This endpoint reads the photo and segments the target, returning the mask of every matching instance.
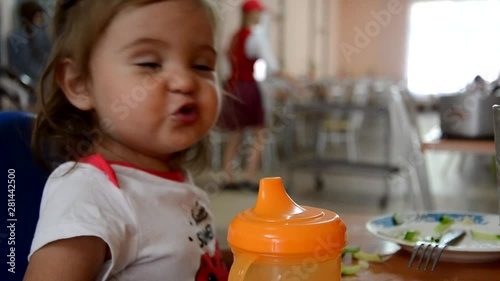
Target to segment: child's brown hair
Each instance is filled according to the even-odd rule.
[[[93,48],[100,37],[117,14],[124,9],[133,6],[137,7],[167,0],[58,0],[53,22],[53,44],[51,56],[41,77],[38,88],[39,95],[38,104],[38,111],[33,132],[32,143],[33,152],[37,160],[48,170],[54,169],[56,165],[66,161],[77,161],[93,152],[93,145],[100,133],[92,111],[81,111],[69,102],[56,80],[56,72],[62,60],[68,58],[73,60],[78,71],[85,79],[90,77],[90,70],[89,63]],[[206,137],[189,149],[175,153],[169,160],[170,169],[180,169],[185,162],[196,168],[202,168],[207,162],[209,145]],[[214,35],[216,28],[216,19],[215,10],[204,0],[199,0],[200,4],[205,8],[214,25]]]

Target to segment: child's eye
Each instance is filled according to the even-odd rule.
[[[205,71],[213,71],[215,70],[211,67],[206,65],[194,65],[194,68],[198,70]]]
[[[145,63],[138,63],[137,65],[141,67],[151,69],[156,69],[154,70],[161,68],[161,64],[156,63],[152,62],[147,62]]]

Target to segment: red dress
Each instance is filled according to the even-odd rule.
[[[218,126],[224,129],[233,131],[244,129],[250,127],[264,127],[264,113],[261,92],[253,76],[254,65],[257,59],[248,58],[245,53],[245,45],[247,40],[251,33],[250,29],[244,27],[234,35],[228,54],[231,64],[232,72],[230,78],[225,86],[226,94],[223,99],[222,110]]]

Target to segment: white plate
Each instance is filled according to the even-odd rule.
[[[451,228],[454,229],[463,229],[467,230],[466,236],[456,246],[448,246],[443,252],[441,256],[441,260],[445,261],[466,263],[494,261],[500,259],[500,241],[494,241],[474,240],[471,236],[470,229],[480,232],[500,235],[500,219],[499,215],[492,214],[470,213],[438,212],[428,212],[426,213],[398,214],[402,220],[402,224],[396,225],[393,219],[394,214],[378,217],[373,219],[366,224],[368,231],[381,239],[394,242],[398,244],[404,249],[411,252],[413,249],[414,243],[397,238],[398,234],[407,231],[419,231],[423,236],[434,235],[434,229],[439,223],[440,217],[447,216],[453,218],[455,222]]]

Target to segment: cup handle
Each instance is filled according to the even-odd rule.
[[[247,272],[247,271],[250,266],[258,257],[257,255],[254,255],[242,253],[238,253],[238,254],[237,258],[235,258],[230,271],[228,280],[231,281],[243,281]]]

